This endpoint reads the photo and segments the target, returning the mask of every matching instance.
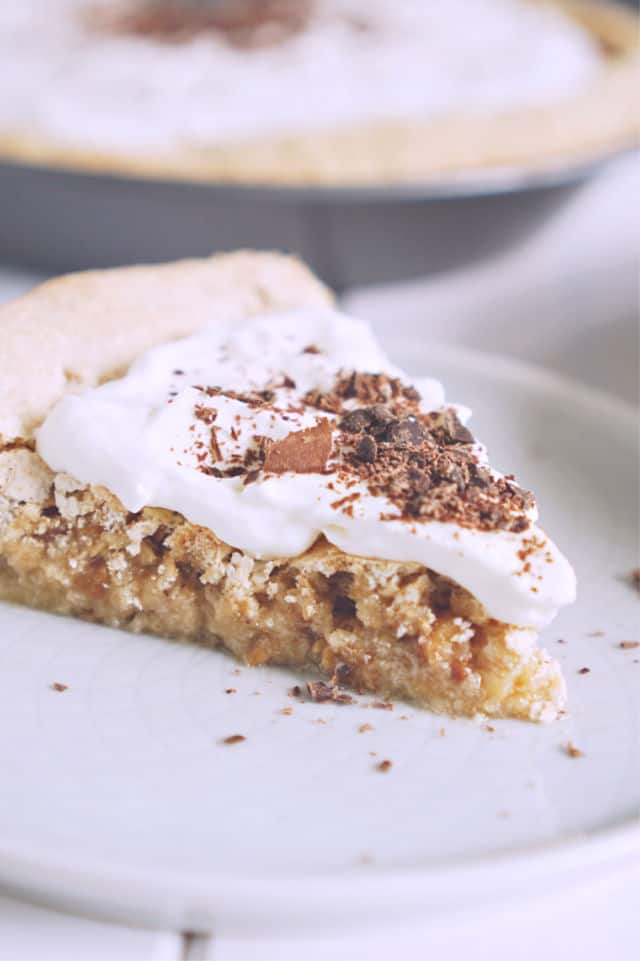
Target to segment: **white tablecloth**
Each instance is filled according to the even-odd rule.
[[[488,263],[412,283],[353,291],[346,298],[346,304],[384,331],[415,334],[518,357],[547,366],[632,402],[638,394],[638,298],[640,163],[634,158],[620,162],[582,191],[539,232],[519,248]],[[399,929],[351,930],[343,936],[292,938],[289,931],[262,941],[231,939],[214,932],[211,937],[186,938],[179,932],[150,932],[74,918],[0,897],[0,961],[177,961],[181,959],[312,961],[316,959],[385,959],[390,956],[423,961],[556,961],[640,961],[640,868],[606,878],[585,878],[582,887],[520,903],[478,911],[462,903],[458,914],[423,926],[412,924]],[[40,279],[31,274],[0,267],[0,300],[17,295]]]

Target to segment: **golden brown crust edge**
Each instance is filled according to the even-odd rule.
[[[191,181],[288,186],[360,186],[399,183],[421,183],[494,168],[512,167],[525,171],[590,161],[638,143],[639,133],[636,92],[640,81],[640,52],[635,15],[614,3],[601,3],[594,0],[552,0],[592,33],[607,56],[601,78],[580,96],[543,108],[519,110],[484,119],[462,114],[426,124],[387,122],[352,128],[154,155],[119,155],[65,147],[15,131],[0,132],[0,156],[17,162],[89,172]]]
[[[217,320],[240,320],[265,310],[326,304],[332,299],[328,290],[296,259],[277,254],[247,251],[157,266],[140,266],[72,274],[45,283],[24,296],[0,307],[0,439],[28,438],[54,403],[67,392],[96,384],[122,373],[140,353],[152,346],[188,334]]]

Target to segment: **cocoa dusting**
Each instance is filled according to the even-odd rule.
[[[174,44],[187,42],[202,34],[214,34],[232,47],[246,50],[280,45],[305,30],[314,12],[315,0],[218,0],[214,3],[186,3],[179,0],[146,0],[117,10],[89,10],[87,21],[90,27],[104,32],[149,38],[162,43]]]

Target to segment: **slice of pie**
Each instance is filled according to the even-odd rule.
[[[274,254],[240,253],[200,261],[81,274],[52,281],[0,310],[0,598],[125,629],[226,648],[250,665],[270,663],[316,669],[356,689],[407,698],[441,713],[547,719],[557,716],[566,701],[560,667],[536,644],[538,632],[575,593],[574,571],[537,525],[534,496],[489,466],[485,451],[466,427],[469,411],[446,403],[438,381],[411,378],[391,364],[364,323],[337,312],[324,288],[297,262]]]

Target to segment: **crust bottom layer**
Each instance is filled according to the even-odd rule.
[[[536,645],[535,632],[490,619],[479,603],[462,587],[420,565],[346,555],[322,539],[297,558],[259,561],[220,541],[212,532],[189,523],[178,513],[151,507],[132,515],[105,489],[83,487],[65,474],[54,475],[29,447],[0,451],[0,598],[111,626],[216,647],[222,645],[248,665],[273,664],[319,669],[330,676],[339,664],[341,683],[382,696],[406,698],[443,714],[553,720],[565,705],[565,688],[558,664]]]

